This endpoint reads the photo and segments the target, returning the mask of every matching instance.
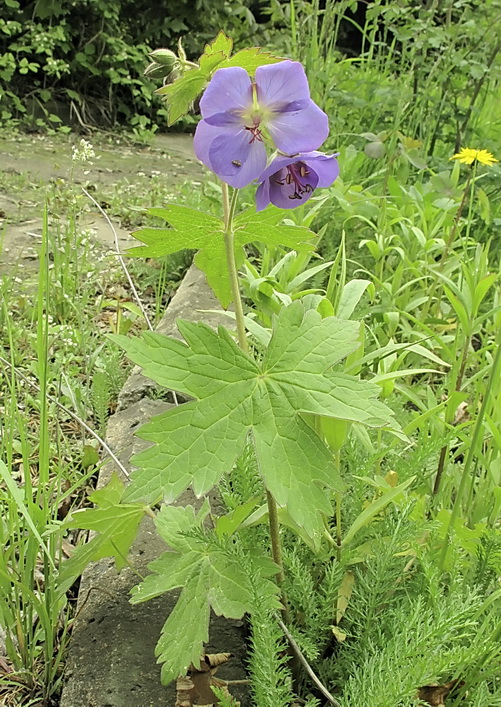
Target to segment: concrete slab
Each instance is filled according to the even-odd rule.
[[[166,544],[156,535],[151,519],[144,519],[130,555],[131,567],[117,574],[112,560],[106,559],[91,565],[82,577],[72,638],[69,647],[64,686],[60,707],[175,707],[175,685],[161,686],[160,681],[160,666],[155,663],[154,650],[161,628],[177,599],[177,592],[171,592],[155,600],[134,606],[129,603],[129,591],[139,582],[139,577],[148,574],[147,565],[166,549]],[[133,371],[121,394],[119,411],[108,422],[107,441],[127,469],[131,469],[130,458],[147,444],[133,434],[142,423],[172,406],[167,402],[150,397],[155,391],[155,384],[143,377],[138,369]],[[159,328],[163,333],[176,334],[175,321],[178,317],[194,320],[202,319],[213,326],[228,319],[222,314],[200,316],[200,309],[216,309],[220,307],[197,268],[191,268],[176,294]],[[210,631],[210,643],[205,647],[208,653],[231,652],[235,657],[218,671],[218,678],[229,680],[245,680],[245,644],[242,623],[212,616]],[[247,685],[232,687],[232,692],[244,707],[250,707]],[[200,506],[200,502],[189,489],[176,503]],[[106,484],[115,466],[109,462],[102,470],[98,486]],[[210,498],[213,509],[219,504],[215,492]]]

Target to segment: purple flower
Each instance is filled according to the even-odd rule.
[[[306,153],[289,156],[278,155],[259,177],[260,184],[256,193],[256,203],[257,211],[263,210],[270,202],[280,208],[292,208],[304,204],[311,196],[316,187],[329,187],[339,175],[339,166],[335,155],[326,155],[320,152],[313,151]]]
[[[197,157],[224,181],[236,188],[242,188],[260,176],[266,165],[265,129],[278,150],[287,154],[316,150],[327,138],[329,129],[327,115],[311,100],[306,76],[302,64],[288,60],[279,63],[257,67],[254,84],[244,69],[239,67],[223,68],[216,71],[201,99],[200,108],[203,118],[197,126],[194,141],[194,147]]]

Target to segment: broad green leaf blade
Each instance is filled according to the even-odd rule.
[[[179,552],[186,552],[198,547],[200,545],[191,537],[186,537],[186,533],[190,531],[195,527],[200,528],[203,521],[210,511],[210,505],[206,498],[201,508],[197,515],[192,506],[173,506],[163,505],[158,514],[155,522],[157,530],[161,538],[170,546]]]
[[[177,320],[178,327],[189,346],[176,339],[152,332],[145,332],[141,338],[132,338],[119,335],[110,335],[111,339],[117,343],[124,349],[131,360],[142,367],[146,376],[163,386],[199,398],[204,398],[226,388],[233,383],[244,380],[253,381],[259,372],[259,366],[241,350],[229,335],[225,333],[223,328],[216,332],[206,324]]]
[[[359,322],[338,320],[334,317],[323,318],[316,310],[305,310],[301,302],[297,301],[280,311],[263,364],[263,369],[269,374],[298,372],[322,373],[341,360],[360,346],[358,339]]]
[[[203,90],[208,82],[208,76],[198,68],[194,68],[189,70],[181,77],[171,84],[164,86],[156,91],[156,93],[166,97],[168,109],[168,125],[171,126],[178,120],[189,112],[194,101]]]
[[[100,532],[98,554],[91,559],[99,559],[103,557],[115,557],[115,563],[118,571],[127,565],[127,555],[136,536],[139,524],[144,514],[144,506],[140,504],[121,504],[103,508],[76,510],[69,521],[65,522],[64,527],[71,528],[81,528]]]
[[[340,490],[344,488],[330,453],[315,432],[297,415],[286,397],[279,390],[276,394],[263,386],[260,397],[254,396],[254,409],[257,418],[253,430],[257,458],[260,472],[264,479],[266,486],[280,506],[286,506],[292,519],[314,539],[318,539],[322,533],[324,525],[322,514],[331,515],[332,511],[326,487]]]
[[[128,253],[133,256],[152,257],[161,257],[185,249],[199,249],[211,244],[216,239],[223,239],[223,225],[221,220],[211,215],[185,206],[175,205],[170,205],[165,208],[152,208],[148,210],[149,214],[163,219],[170,224],[171,228],[138,228],[131,234],[146,245],[129,249]]]
[[[224,236],[222,232],[212,233],[212,238],[206,241],[203,248],[196,255],[194,261],[197,267],[204,272],[209,285],[222,305],[223,309],[227,309],[233,299],[230,278],[227,265],[224,240]],[[245,253],[243,248],[235,248],[235,259],[237,270],[245,259]]]
[[[247,502],[239,505],[231,511],[217,518],[215,529],[216,534],[220,538],[233,535],[245,520],[252,512],[257,504],[258,500],[254,498]]]
[[[203,653],[203,644],[208,641],[208,628],[210,612],[209,604],[207,600],[207,591],[209,580],[209,568],[206,562],[191,578],[184,588],[176,605],[164,625],[155,652],[159,662],[163,663],[161,671],[161,679],[163,684],[168,684],[181,675],[185,675],[191,663],[196,666],[200,666],[200,658]]]
[[[314,246],[311,241],[316,238],[316,234],[307,228],[298,226],[281,225],[281,221],[287,216],[281,209],[267,209],[261,213],[250,209],[238,215],[234,221],[235,231],[235,243],[243,246],[249,242],[260,242],[265,244],[286,246],[298,250],[313,250]]]
[[[372,427],[382,427],[392,423],[391,413],[386,405],[377,399],[381,389],[375,383],[363,380],[341,373],[336,373],[327,371],[322,378],[309,373],[301,373],[301,385],[289,386],[290,399],[295,408],[304,412],[354,422],[359,422]],[[275,374],[272,379],[280,384],[283,379],[283,374]]]
[[[368,280],[360,279],[355,279],[347,282],[342,291],[336,314],[340,319],[348,319],[352,314],[356,306],[367,288],[372,283]]]
[[[126,492],[126,500],[145,499],[152,503],[162,496],[168,503],[174,500],[191,484],[197,497],[207,492],[219,481],[224,472],[231,469],[243,447],[251,422],[247,382],[231,385],[231,391],[224,390],[202,401],[186,403],[154,418],[139,429],[139,436],[157,444],[133,457],[133,464],[142,467],[142,471],[133,473],[132,482]]]
[[[243,68],[252,75],[255,73],[256,69],[260,66],[279,62],[285,60],[282,58],[274,55],[257,47],[242,49],[241,50],[228,59],[222,62],[218,68],[238,66]]]
[[[316,432],[304,422],[301,412],[384,427],[393,424],[391,410],[377,400],[378,385],[331,371],[331,366],[358,346],[358,323],[322,317],[313,310],[306,310],[299,300],[281,311],[275,321],[268,351],[260,364],[241,352],[227,331],[222,326],[217,333],[205,325],[181,322],[179,326],[188,346],[167,340],[162,352],[161,336],[151,335],[129,347],[135,360],[142,363],[149,376],[193,394],[198,400],[168,411],[142,427],[138,435],[156,444],[132,459],[140,468],[133,473],[133,481],[126,494],[128,501],[146,497],[150,502],[162,496],[172,501],[191,483],[197,496],[205,493],[231,468],[242,448],[248,433],[252,429],[261,475],[280,506],[286,507],[293,521],[314,539],[323,529],[323,514],[330,514],[330,490],[342,488],[331,454]]]
[[[175,552],[167,551],[148,565],[153,574],[148,575],[140,584],[133,588],[130,600],[132,604],[137,604],[159,596],[166,592],[186,585],[192,576],[201,556],[198,551],[188,551],[182,554]]]
[[[213,54],[222,53],[223,56],[227,58],[230,57],[233,46],[233,40],[229,37],[221,30],[213,41],[205,45],[204,49],[204,53],[201,58],[204,56],[209,56]]]
[[[249,609],[252,604],[252,596],[249,590],[248,579],[244,569],[240,566],[234,558],[229,557],[226,553],[213,551],[208,556],[210,566],[208,599],[213,609],[217,615],[223,615],[228,618],[241,618]]]

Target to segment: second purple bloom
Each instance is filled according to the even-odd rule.
[[[310,198],[317,187],[329,187],[339,175],[339,166],[335,155],[330,156],[316,151],[291,156],[277,156],[259,178],[260,184],[256,193],[256,203],[257,211],[261,211],[270,203],[280,208],[294,208],[304,203]]]

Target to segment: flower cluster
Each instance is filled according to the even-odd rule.
[[[73,146],[73,150],[72,159],[74,162],[79,161],[84,162],[88,162],[92,164],[92,159],[96,157],[92,144],[88,141],[82,138],[79,143],[80,147]]]
[[[217,70],[202,97],[200,104],[202,119],[195,130],[194,147],[197,157],[225,182],[238,189],[255,181],[260,182],[256,196],[258,210],[264,209],[270,202],[281,208],[292,208],[306,202],[316,188],[330,186],[340,173],[335,155],[329,156],[316,151],[329,135],[328,117],[311,99],[306,75],[300,63],[287,60],[274,64],[257,67],[254,83],[243,67],[224,68]],[[267,145],[274,146],[278,153],[267,167]]]

